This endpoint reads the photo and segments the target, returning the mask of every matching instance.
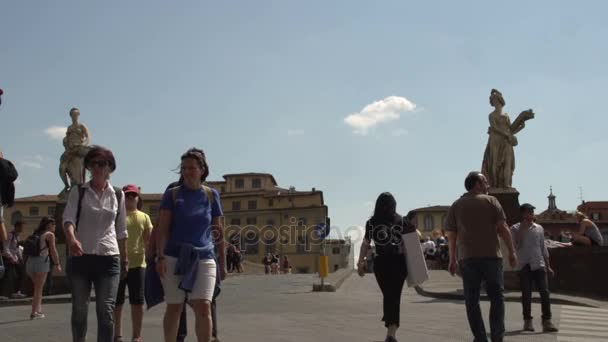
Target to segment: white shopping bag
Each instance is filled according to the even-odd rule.
[[[405,256],[408,274],[406,280],[408,287],[413,287],[421,284],[429,278],[426,262],[424,256],[417,232],[411,232],[413,233],[402,234],[402,239],[405,250],[404,256]]]

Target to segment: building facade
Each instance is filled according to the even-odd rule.
[[[328,240],[323,243],[321,237],[317,232],[317,225],[326,223],[328,219],[328,208],[324,203],[323,192],[313,188],[309,191],[298,191],[293,187],[285,188],[279,187],[273,175],[264,173],[225,174],[223,181],[214,181],[206,183],[220,193],[225,221],[225,236],[227,241],[239,245],[244,254],[246,260],[260,264],[263,257],[269,253],[286,255],[291,263],[293,272],[300,273],[313,273],[318,271],[318,258],[325,246],[326,254],[330,256],[330,271],[334,271],[335,265],[346,265],[351,249],[350,240]],[[36,227],[43,215],[55,215],[57,196],[49,195],[41,195],[16,199],[15,207],[5,209],[5,222],[10,223],[20,220],[25,222],[24,236],[29,235]],[[143,211],[149,214],[154,222],[157,221],[162,193],[142,193]]]
[[[536,216],[536,222],[544,227],[546,238],[560,241],[569,233],[578,231],[579,225],[573,212],[567,212],[558,208],[556,202],[556,198],[551,189],[548,198],[548,208]],[[585,201],[577,207],[577,210],[583,212],[597,225],[604,238],[604,241],[608,241],[608,202],[604,201]]]
[[[423,238],[430,237],[434,240],[444,235],[445,222],[450,206],[440,205],[434,205],[436,206],[431,206],[419,208],[412,210],[415,214],[414,223],[416,227],[421,233]]]

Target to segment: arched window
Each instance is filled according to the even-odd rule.
[[[432,231],[434,228],[434,219],[432,215],[429,214],[425,216],[424,221],[424,230],[427,231]]]

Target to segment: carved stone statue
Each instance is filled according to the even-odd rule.
[[[65,199],[71,188],[76,185],[83,184],[85,180],[85,175],[84,171],[83,158],[89,150],[90,136],[88,128],[83,124],[79,122],[80,113],[78,108],[72,108],[70,111],[70,116],[72,120],[72,124],[67,128],[66,135],[63,140],[63,145],[65,150],[60,159],[59,173],[65,187],[59,195],[60,198]]]
[[[535,115],[531,109],[522,112],[512,124],[507,113],[503,112],[505,101],[501,93],[497,89],[492,89],[489,100],[491,105],[495,108],[493,112],[489,114],[490,127],[488,129],[489,139],[484,154],[482,168],[482,172],[487,178],[491,188],[504,189],[512,189],[512,178],[515,166],[514,146],[517,146],[518,142],[515,135],[525,127],[525,121],[533,119]]]

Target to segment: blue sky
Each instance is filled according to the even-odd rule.
[[[176,177],[173,171],[181,153],[191,146],[203,147],[209,158],[212,180],[219,180],[223,174],[242,172],[271,172],[281,186],[323,190],[333,224],[343,228],[364,223],[379,192],[393,191],[401,212],[428,205],[449,204],[463,192],[463,180],[468,171],[480,169],[487,136],[490,88],[501,89],[507,102],[506,110],[513,118],[521,111],[532,107],[537,115],[518,136],[514,185],[521,193],[520,199],[545,208],[550,184],[561,209],[573,210],[580,201],[579,186],[586,200],[608,200],[604,169],[608,167],[605,106],[601,104],[606,97],[608,46],[604,42],[608,32],[604,16],[608,9],[604,2],[537,1],[533,2],[436,1],[414,4],[403,1],[180,1],[114,1],[95,2],[61,1],[5,1],[0,6],[0,86],[5,92],[0,110],[0,146],[21,172],[16,196],[58,193],[62,186],[57,171],[62,142],[44,133],[48,127],[69,125],[68,108],[78,106],[95,142],[113,149],[119,166],[112,178],[115,184],[137,183],[147,192],[159,192]],[[402,98],[388,120],[371,126],[363,135],[344,121],[350,114],[365,114],[364,107],[392,96]]]

